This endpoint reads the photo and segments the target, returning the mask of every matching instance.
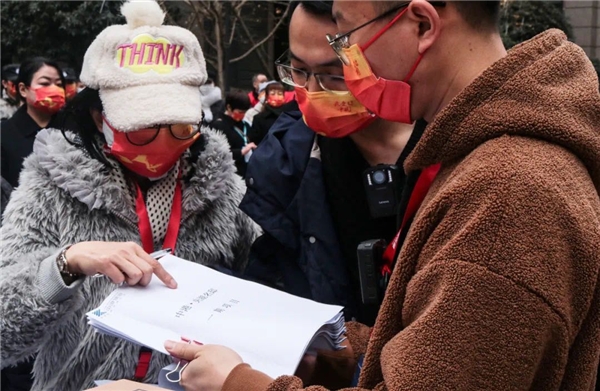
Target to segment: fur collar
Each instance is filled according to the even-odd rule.
[[[131,222],[138,223],[135,209],[128,197],[108,173],[108,169],[102,163],[89,157],[86,152],[68,143],[58,129],[44,129],[37,136],[34,146],[34,154],[41,168],[46,171],[50,181],[73,197],[92,209],[105,209]],[[189,162],[194,170],[193,175],[184,184],[182,200],[183,219],[194,213],[199,213],[216,200],[226,196],[232,187],[237,188],[244,186],[241,180],[235,173],[235,168],[229,146],[224,136],[210,128],[202,127],[202,136],[205,141],[205,147],[195,162]]]

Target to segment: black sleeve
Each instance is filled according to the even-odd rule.
[[[213,122],[212,120],[213,124],[216,120],[221,119],[224,114],[226,106],[224,100],[220,100],[211,105],[210,107],[213,117]]]
[[[241,162],[244,158],[243,154],[242,156],[242,152],[241,148],[231,148],[232,156],[233,154],[233,159],[237,162]]]
[[[226,124],[222,120],[218,120],[211,125],[211,126],[217,130],[221,131],[225,135],[230,146],[231,151],[234,159],[237,162],[243,161],[242,148],[242,144],[239,136],[235,130],[227,128]]]
[[[270,235],[265,233],[256,239],[252,245],[250,251],[248,264],[245,269],[242,278],[262,284],[277,289],[284,290],[283,280],[278,262],[282,262],[278,256],[281,251],[282,245]]]
[[[262,116],[258,115],[254,117],[251,129],[250,130],[248,136],[249,141],[259,145],[264,138],[267,134],[269,129],[266,125],[265,120]]]

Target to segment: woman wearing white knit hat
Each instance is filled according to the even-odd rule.
[[[164,248],[172,248],[177,255],[194,262],[236,270],[243,268],[250,245],[257,234],[254,224],[237,209],[246,188],[237,175],[227,142],[221,134],[200,126],[202,113],[199,89],[206,79],[205,61],[199,43],[193,34],[182,28],[162,25],[164,15],[156,1],[128,2],[121,8],[129,24],[108,27],[92,43],[85,56],[80,79],[89,87],[76,96],[66,109],[63,130],[47,129],[39,133],[32,155],[26,160],[19,188],[14,191],[4,216],[0,287],[2,307],[2,368],[13,365],[36,353],[34,390],[78,391],[92,386],[95,379],[136,378],[141,381],[155,383],[160,369],[170,363],[170,357],[157,353],[149,353],[126,341],[97,334],[86,324],[85,313],[98,306],[122,281],[132,285],[147,285],[154,275],[171,288],[176,288],[176,282],[148,253]],[[99,273],[105,278],[89,278]]]

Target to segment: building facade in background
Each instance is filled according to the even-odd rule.
[[[573,28],[573,32],[576,43],[583,48],[590,58],[600,58],[600,0],[591,1],[567,0],[563,2],[564,11]]]

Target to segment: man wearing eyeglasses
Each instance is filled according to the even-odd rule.
[[[357,102],[348,91],[343,75],[342,64],[323,37],[336,29],[331,17],[332,1],[303,1],[295,8],[290,24],[290,49],[275,62],[282,82],[294,87],[300,111],[281,115],[250,160],[246,172],[247,192],[240,207],[267,232],[254,243],[244,277],[278,287],[290,293],[322,302],[343,305],[347,320],[355,319],[364,324],[373,325],[380,302],[366,304],[361,301],[357,248],[362,241],[373,239],[391,240],[398,231],[396,213],[383,217],[372,217],[363,180],[365,170],[380,163],[398,165],[399,174],[394,183],[399,198],[405,178],[401,168],[403,161],[417,142],[420,132],[411,125],[380,120]],[[324,384],[336,388],[348,385],[355,370],[355,362],[352,349],[346,348],[330,360],[328,351],[306,360],[297,373],[310,384]],[[194,368],[204,364],[196,359],[183,373],[185,388],[191,390],[211,389],[210,385],[197,383],[209,380],[219,381],[219,375],[196,376]],[[359,347],[359,340],[365,341],[369,329],[351,321],[348,325],[348,334]],[[245,391],[252,385],[245,382],[239,385]],[[317,361],[320,369],[316,372],[310,369]]]
[[[264,229],[265,235],[254,244],[246,276],[277,286],[288,292],[322,302],[343,305],[348,320],[354,318],[366,324],[373,325],[380,302],[363,304],[360,295],[357,247],[363,241],[376,238],[391,241],[398,229],[395,210],[383,217],[372,217],[368,206],[363,171],[378,164],[398,165],[398,176],[393,184],[399,199],[405,177],[401,169],[402,163],[418,139],[418,132],[412,133],[412,125],[380,120],[359,104],[347,90],[340,61],[321,37],[336,26],[331,20],[331,1],[304,1],[295,9],[290,24],[290,49],[276,61],[278,73],[282,82],[294,87],[300,110],[280,117],[249,163],[246,179],[248,190],[240,207]]]
[[[499,2],[455,1],[334,1],[333,15],[340,33],[326,38],[344,64],[345,81],[357,100],[382,118],[404,123],[422,117],[430,123],[405,165],[407,171],[435,169],[437,173],[412,223],[396,261],[379,319],[372,334],[359,384],[368,390],[383,382],[389,390],[594,390],[600,350],[600,103],[595,71],[582,49],[569,42],[563,33],[552,29],[506,53],[497,28]]]

